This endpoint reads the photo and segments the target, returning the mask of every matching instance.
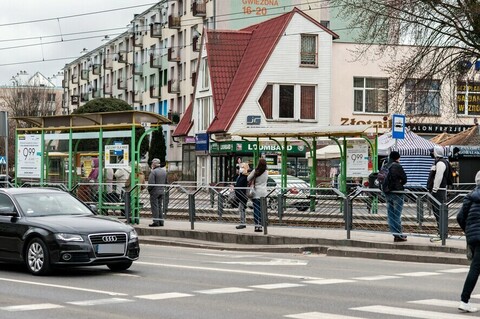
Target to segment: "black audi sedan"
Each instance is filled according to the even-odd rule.
[[[8,262],[24,262],[32,275],[45,275],[51,272],[53,268],[67,266],[106,265],[113,271],[120,271],[128,269],[139,256],[140,251],[137,233],[134,228],[118,220],[105,216],[100,216],[84,204],[68,193],[60,190],[49,188],[0,188],[0,260]]]

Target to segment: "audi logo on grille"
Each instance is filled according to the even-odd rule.
[[[102,238],[103,242],[116,242],[117,240],[117,236],[103,236]]]

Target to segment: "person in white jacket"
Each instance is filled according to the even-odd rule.
[[[446,174],[448,173],[446,160],[444,157],[444,151],[443,147],[439,146],[435,146],[432,151],[431,155],[435,160],[435,161],[431,168],[427,183],[427,187],[429,191],[432,195],[440,204],[440,205],[446,202],[447,184],[447,178]],[[432,208],[434,216],[437,222],[437,229],[439,234],[435,237],[431,238],[431,241],[437,241],[441,239],[440,232],[440,207],[437,203],[433,203]]]
[[[123,199],[124,195],[124,191],[125,184],[131,173],[131,169],[129,165],[128,166],[120,168],[117,169],[114,174],[116,182],[116,192],[120,199]]]
[[[262,232],[262,219],[260,205],[260,198],[265,197],[268,195],[267,186],[268,174],[266,161],[264,158],[260,158],[256,168],[251,172],[246,180],[254,186],[254,195],[252,199],[254,211],[254,222],[255,226],[254,231],[257,232]]]

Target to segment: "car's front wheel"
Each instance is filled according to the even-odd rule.
[[[107,264],[108,268],[113,271],[122,271],[127,270],[131,266],[133,262],[131,261],[127,261],[125,262],[113,263]]]
[[[28,269],[31,274],[36,275],[44,275],[48,274],[51,270],[50,259],[49,252],[47,247],[43,240],[39,238],[33,238],[28,244],[26,252],[26,256],[25,261]]]

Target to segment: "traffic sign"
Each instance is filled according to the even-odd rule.
[[[4,156],[0,156],[0,164],[4,164],[5,166],[6,162],[6,157]]]
[[[392,138],[399,139],[404,139],[405,137],[405,115],[393,114],[392,117]]]

